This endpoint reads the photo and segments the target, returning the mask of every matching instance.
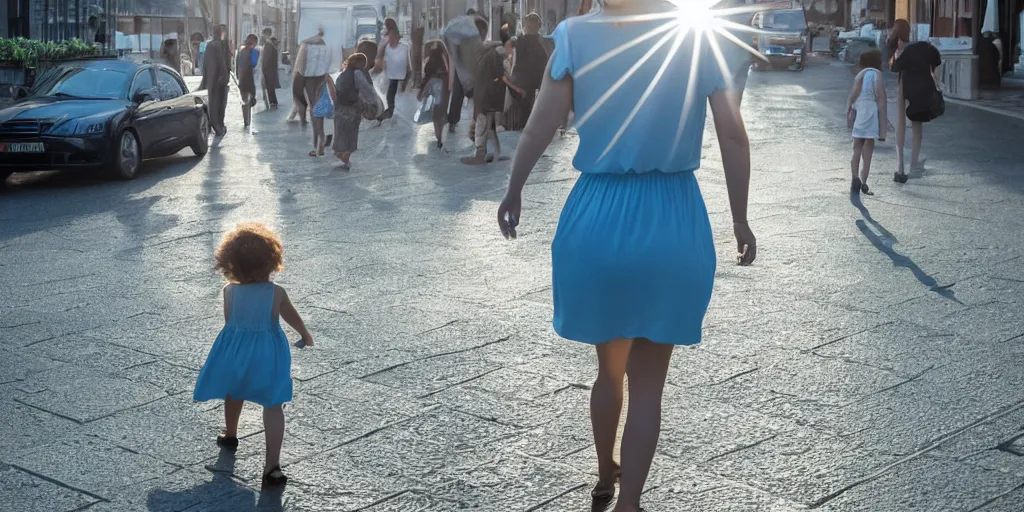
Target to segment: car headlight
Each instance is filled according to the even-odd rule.
[[[102,133],[105,127],[105,123],[101,122],[97,123],[93,123],[85,125],[84,129],[80,129],[78,133],[91,134]]]
[[[92,135],[104,133],[107,122],[106,116],[85,118],[78,120],[76,134],[83,135]]]

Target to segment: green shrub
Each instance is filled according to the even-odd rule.
[[[30,67],[36,66],[40,60],[64,60],[95,56],[99,55],[99,49],[80,40],[74,39],[57,42],[53,41],[39,41],[20,37],[12,39],[0,37],[0,62],[7,61]]]

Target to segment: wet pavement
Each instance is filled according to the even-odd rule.
[[[448,143],[455,154],[435,150],[429,128],[410,123],[414,99],[406,95],[398,119],[377,128],[364,124],[351,172],[336,170],[329,158],[309,158],[309,130],[284,123],[286,109],[255,114],[256,135],[242,134],[237,102],[229,106],[230,132],[202,161],[186,154],[148,164],[134,182],[110,182],[72,173],[18,176],[0,202],[0,483],[0,501],[13,510],[289,511],[589,510],[587,495],[595,480],[587,401],[595,363],[592,348],[558,339],[551,329],[550,245],[559,210],[577,175],[570,167],[574,135],[556,140],[527,184],[520,240],[504,242],[493,217],[507,177],[507,163],[470,169],[456,162],[471,149],[463,131]],[[843,112],[851,74],[820,59],[804,72],[753,73],[743,107],[754,153],[750,219],[760,244],[756,265],[737,269],[720,154],[710,132],[699,177],[711,212],[720,265],[702,346],[677,350],[665,399],[663,433],[645,504],[651,512],[781,510],[870,511],[1019,511],[1024,497],[1024,160],[1023,121],[951,104],[945,117],[925,127],[924,164],[904,186],[892,183],[893,143],[881,143],[875,158],[874,196],[852,201],[848,194],[850,149]],[[222,426],[221,404],[191,402],[193,382],[223,319],[212,253],[223,231],[250,219],[276,226],[286,243],[286,269],[280,276],[317,339],[316,347],[294,352],[295,402],[286,409],[285,470],[293,480],[283,492],[259,492],[263,445],[260,410],[246,408],[238,455],[219,454],[213,441]],[[501,134],[508,152],[517,135]]]

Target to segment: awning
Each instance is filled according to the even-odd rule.
[[[987,0],[985,14],[981,30],[982,34],[989,33],[999,34],[999,29],[998,11],[999,9],[998,0]]]

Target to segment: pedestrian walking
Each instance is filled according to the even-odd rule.
[[[923,124],[932,121],[943,114],[945,107],[940,85],[939,68],[942,62],[940,51],[927,41],[920,41],[909,43],[910,25],[905,19],[897,19],[886,44],[890,54],[894,56],[891,66],[892,71],[898,73],[898,87],[897,106],[899,114],[899,121],[896,125],[896,144],[898,167],[893,180],[904,184],[907,180],[907,175],[904,170],[904,156],[906,125],[904,118],[911,122],[912,134],[911,170],[920,168],[920,152],[923,136]]]
[[[443,132],[446,121],[450,91],[449,87],[451,75],[450,61],[442,41],[437,40],[426,43],[426,58],[424,62],[423,81],[417,98],[422,102],[427,95],[433,97],[432,118],[437,148],[443,149]]]
[[[474,104],[474,121],[470,128],[470,138],[475,142],[475,154],[471,157],[462,157],[461,162],[468,165],[480,165],[500,159],[500,142],[497,135],[497,119],[504,108],[508,77],[505,73],[504,58],[496,51],[497,47],[492,45],[482,51],[476,66],[477,70],[474,82],[473,100]],[[495,148],[494,155],[487,155],[488,141],[493,141]]]
[[[277,38],[273,37],[273,32],[271,28],[265,28],[263,31],[263,45],[260,57],[259,67],[261,75],[261,86],[264,102],[268,109],[274,109],[278,108],[278,100],[276,90],[281,88],[279,72],[279,50]]]
[[[321,83],[319,90],[314,97],[317,98],[311,110],[313,129],[313,145],[314,149],[308,155],[312,157],[325,155],[325,148],[330,142],[330,138],[326,135],[325,124],[326,119],[333,118],[336,98],[335,84],[329,77]]]
[[[217,136],[222,136],[226,134],[225,117],[230,78],[230,54],[225,40],[226,34],[226,26],[218,25],[214,30],[214,39],[206,44],[203,59],[203,76],[198,90],[208,90],[208,112],[211,127]]]
[[[244,125],[244,129],[249,130],[251,125],[252,109],[256,104],[256,93],[255,72],[258,66],[259,52],[256,47],[258,43],[258,37],[254,34],[249,34],[244,41],[244,45],[239,51],[236,58],[236,74],[241,101]]]
[[[749,173],[749,144],[738,105],[739,94],[715,57],[715,45],[701,44],[691,35],[676,40],[673,49],[661,48],[655,59],[640,59],[645,53],[654,54],[663,43],[645,36],[674,14],[676,7],[668,2],[608,2],[599,12],[562,21],[554,31],[555,51],[535,107],[514,155],[508,189],[497,211],[499,228],[506,238],[516,238],[522,207],[522,191],[528,177],[574,104],[580,141],[573,163],[581,172],[565,204],[551,246],[555,330],[561,337],[597,346],[598,368],[590,404],[599,478],[592,492],[594,510],[602,510],[612,502],[620,469],[613,456],[623,399],[624,376],[628,376],[629,404],[621,446],[621,485],[615,512],[637,512],[660,434],[662,394],[674,346],[698,344],[713,285],[717,259],[708,214],[694,173],[700,166],[706,106],[710,101],[729,194],[740,265],[748,265],[755,260],[757,245],[747,220]],[[702,37],[720,37],[717,46],[732,44],[724,37],[707,34]],[[657,82],[661,74],[672,79]]]
[[[285,430],[283,404],[292,401],[291,356],[287,338],[280,325],[281,318],[301,335],[301,346],[313,346],[313,339],[284,288],[273,283],[272,275],[282,269],[283,246],[277,235],[261,223],[245,223],[226,235],[215,253],[216,267],[229,282],[223,289],[225,325],[214,342],[197,380],[194,395],[195,401],[224,400],[225,428],[216,443],[223,448],[233,451],[238,447],[238,423],[245,401],[262,405],[266,447],[265,463],[262,481],[265,486],[282,486],[288,481],[280,466],[280,457]]]
[[[457,67],[453,65],[451,68],[452,73],[451,88],[451,95],[448,114],[449,132],[454,133],[458,124],[461,120],[463,106],[466,98],[472,92],[466,90],[458,75]],[[471,8],[466,11],[466,16],[473,17],[481,37],[481,41],[486,41],[487,22],[478,16],[475,10]],[[448,48],[449,55],[460,50],[454,47]]]
[[[509,93],[510,104],[504,116],[505,128],[511,131],[519,131],[524,128],[532,111],[536,96],[542,82],[549,55],[542,42],[539,33],[542,23],[541,17],[535,13],[531,13],[524,18],[523,24],[524,34],[513,39],[511,46],[512,61],[511,82],[523,90],[524,95]]]
[[[396,97],[400,84],[406,79],[409,66],[409,46],[400,40],[400,35],[397,29],[388,31],[388,42],[382,47],[384,68],[378,72],[383,71],[388,82],[387,98],[387,108],[383,116],[386,119],[391,118],[395,110]]]
[[[888,124],[886,112],[887,104],[885,88],[881,73],[882,63],[881,53],[876,50],[870,50],[861,54],[859,60],[860,72],[856,77],[847,102],[847,117],[853,140],[853,147],[851,192],[873,195],[867,183],[876,140],[885,141]]]
[[[330,70],[331,55],[330,50],[324,39],[324,28],[319,26],[315,35],[302,41],[295,61],[292,88],[294,106],[288,120],[294,120],[296,116],[306,125],[309,110],[318,98],[318,93]]]
[[[359,53],[354,53],[346,59],[344,69],[336,80],[334,87],[336,94],[334,117],[334,138],[332,148],[336,156],[341,162],[341,169],[349,170],[351,163],[351,154],[357,150],[359,129],[363,116],[363,105],[373,101],[380,102],[366,68],[368,61],[366,55]]]

